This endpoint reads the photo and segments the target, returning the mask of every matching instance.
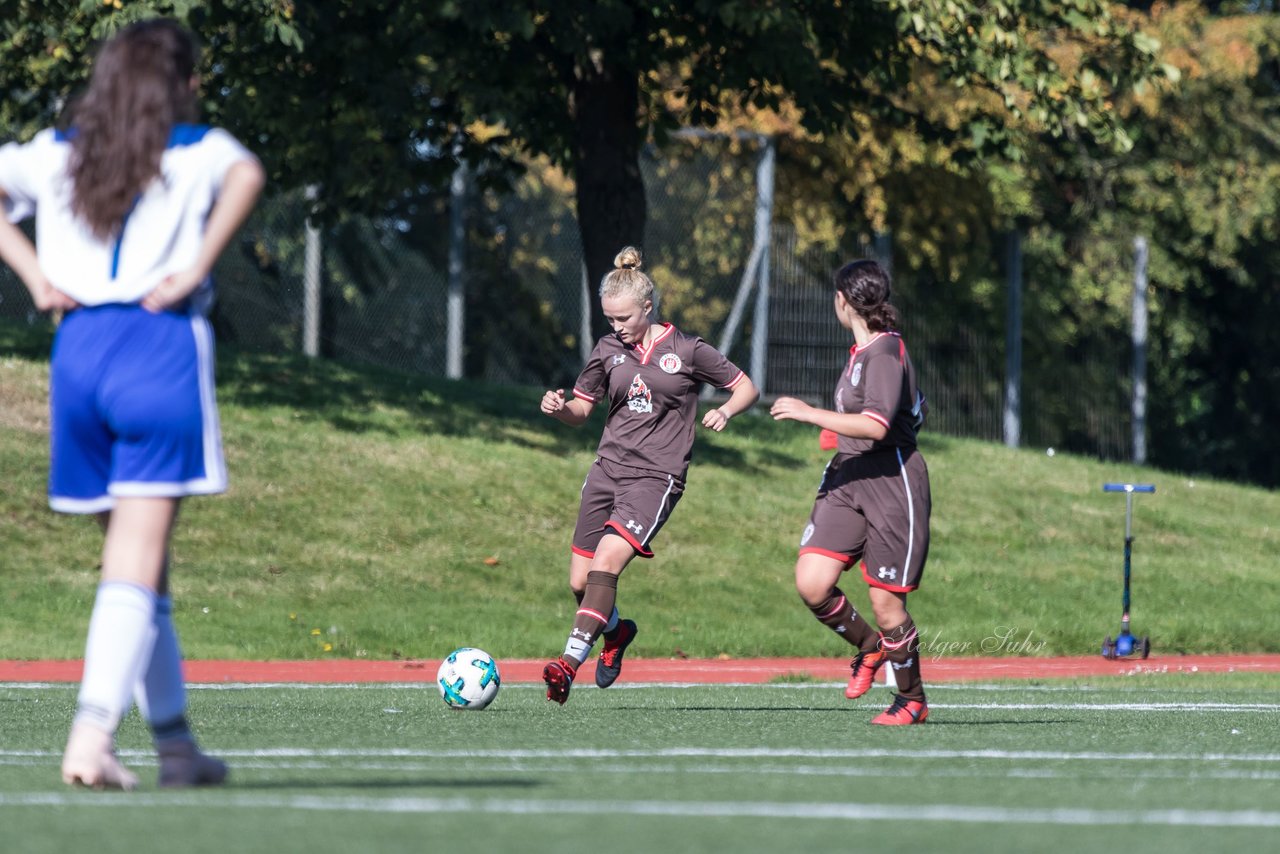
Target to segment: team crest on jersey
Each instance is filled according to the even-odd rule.
[[[862,370],[862,363],[859,362],[854,364],[850,377],[850,382],[852,386],[857,387],[860,381]]]
[[[659,367],[665,372],[669,374],[675,374],[682,368],[682,362],[679,356],[673,353],[669,353],[662,356],[659,361]]]
[[[612,364],[615,366],[622,364],[626,359],[626,354],[615,354],[612,358]]]
[[[631,411],[639,413],[651,413],[653,409],[651,392],[638,373],[634,378],[629,389],[627,404]]]

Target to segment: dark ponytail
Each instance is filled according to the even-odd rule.
[[[843,295],[846,301],[866,322],[870,331],[896,331],[899,323],[898,311],[889,301],[891,294],[891,284],[888,274],[880,264],[871,260],[858,260],[846,264],[835,273],[834,282],[836,290]]]

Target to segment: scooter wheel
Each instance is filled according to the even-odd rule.
[[[1106,659],[1113,660],[1117,657],[1115,641],[1109,636],[1104,641],[1102,645],[1102,656]]]
[[[1150,652],[1150,644],[1149,637],[1144,637],[1141,642],[1140,652],[1142,659],[1148,659]]]

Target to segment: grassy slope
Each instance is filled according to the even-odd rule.
[[[223,352],[219,368],[221,411],[233,488],[227,496],[188,502],[175,544],[177,614],[187,654],[194,657],[437,657],[458,644],[482,646],[505,658],[557,653],[572,616],[564,577],[577,494],[599,432],[599,421],[573,431],[537,413],[538,389],[511,389],[401,376],[332,363]],[[1156,652],[1280,651],[1269,617],[1280,607],[1276,562],[1280,498],[1272,492],[1035,451],[925,435],[934,496],[933,543],[924,587],[911,601],[928,650],[937,653],[1092,654],[1119,623],[1124,499],[1100,492],[1102,481],[1129,478],[1156,482],[1159,492],[1135,501],[1134,630],[1151,636]],[[812,429],[772,422],[762,414],[741,417],[721,436],[700,430],[688,492],[656,543],[657,559],[632,564],[621,587],[621,605],[643,628],[634,651],[646,656],[844,655],[845,647],[814,623],[793,592],[791,574],[796,545],[824,459]],[[0,330],[0,657],[69,657],[79,654],[93,590],[99,535],[91,521],[48,513],[44,501],[47,337],[12,325]],[[866,600],[860,579],[846,585],[856,604]]]

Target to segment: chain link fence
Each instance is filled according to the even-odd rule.
[[[583,338],[596,285],[585,280],[569,181],[546,164],[531,163],[525,175],[503,190],[471,188],[463,198],[466,239],[462,254],[465,291],[463,376],[501,384],[569,385],[593,342]],[[449,274],[450,195],[447,191],[402,201],[381,218],[354,216],[321,230],[320,355],[418,375],[445,376]],[[642,161],[649,211],[645,267],[660,289],[660,317],[718,344],[752,250],[757,149],[740,141],[708,138],[649,151]],[[303,352],[307,202],[301,192],[264,199],[218,265],[218,300],[211,319],[220,341],[247,352]],[[831,274],[848,257],[884,253],[887,247],[859,246],[844,254],[804,247],[787,223],[774,222],[769,250],[769,310],[765,386],[771,395],[788,394],[826,403],[851,341],[832,312]],[[985,329],[930,306],[930,282],[895,276],[895,302],[901,310],[906,339],[930,405],[929,429],[945,434],[1001,441],[1005,388],[1004,343],[998,322]],[[1092,339],[1023,371],[1022,443],[1116,459],[1127,459],[1131,449],[1127,341],[1099,330]],[[38,322],[26,292],[7,269],[0,272],[0,317]],[[751,362],[752,318],[749,310],[726,353],[744,368]]]

